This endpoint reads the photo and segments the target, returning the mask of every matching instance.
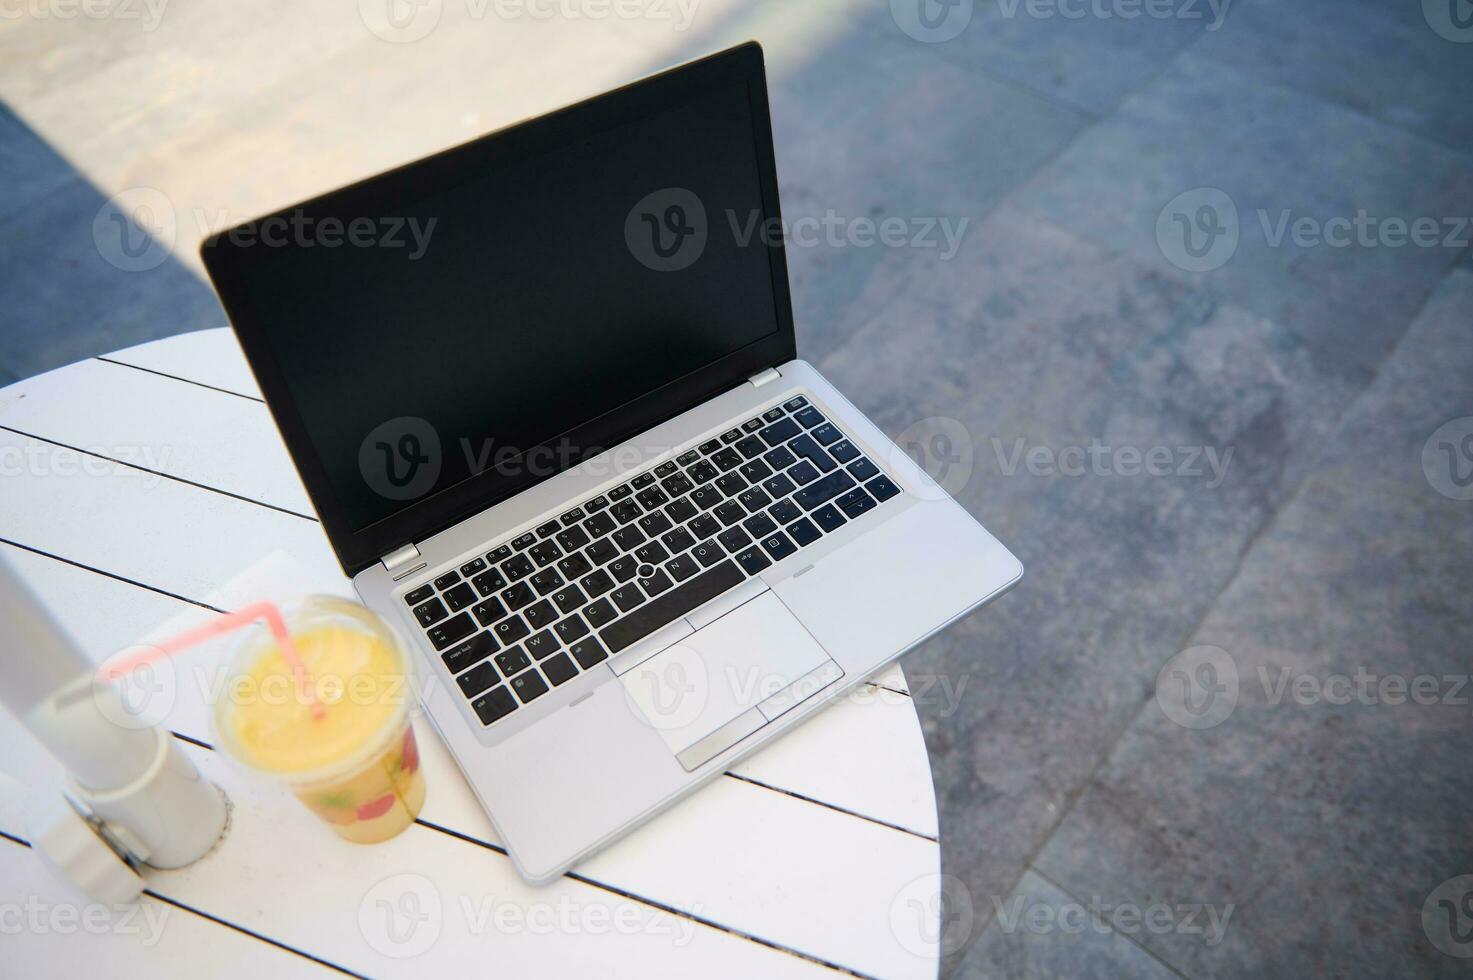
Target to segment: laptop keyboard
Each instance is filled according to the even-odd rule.
[[[804,397],[798,396],[648,471],[406,594],[404,600],[483,725],[490,725],[772,565],[900,494],[899,488]]]

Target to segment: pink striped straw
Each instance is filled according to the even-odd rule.
[[[309,705],[313,719],[322,719],[326,711],[315,695],[315,687],[298,650],[294,644],[278,607],[269,601],[260,601],[232,613],[225,614],[210,623],[156,643],[147,644],[145,648],[131,655],[105,664],[99,672],[103,680],[111,682],[125,676],[144,664],[157,662],[201,643],[249,625],[258,620],[264,620],[276,641],[297,685],[299,694]]]

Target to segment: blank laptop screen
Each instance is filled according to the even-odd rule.
[[[749,88],[741,82],[710,89],[687,102],[466,173],[376,201],[377,213],[351,214],[306,206],[295,213],[296,227],[255,228],[271,255],[246,269],[243,290],[350,527],[360,530],[480,472],[560,471],[597,447],[557,445],[560,436],[779,330],[769,249],[762,247],[764,210]]]

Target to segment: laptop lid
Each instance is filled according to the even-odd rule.
[[[754,42],[672,70],[209,237],[202,257],[341,565],[349,575],[723,392],[796,353],[781,227],[762,51]]]

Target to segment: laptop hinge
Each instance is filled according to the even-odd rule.
[[[384,556],[381,561],[385,568],[392,572],[396,571],[414,561],[421,556],[416,544],[410,543]]]
[[[767,384],[780,379],[782,375],[774,368],[769,367],[760,373],[751,377],[748,382],[755,388],[759,388]]]

